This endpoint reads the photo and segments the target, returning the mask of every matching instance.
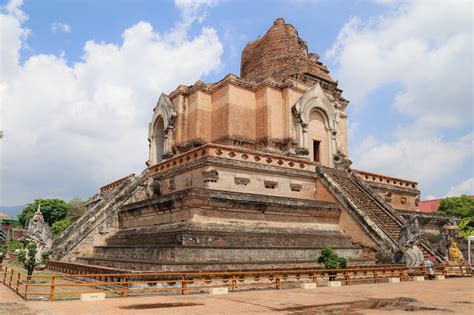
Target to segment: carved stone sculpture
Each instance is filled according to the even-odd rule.
[[[405,226],[401,229],[399,241],[399,246],[402,253],[403,253],[402,262],[406,263],[407,266],[414,266],[421,265],[424,260],[423,253],[420,248],[421,240],[423,233],[419,225],[417,216],[413,215],[407,222]]]
[[[37,253],[35,257],[37,261],[41,261],[42,254],[50,251],[53,242],[52,238],[52,234],[49,225],[45,221],[41,212],[40,208],[39,206],[37,211],[31,220],[29,221],[26,233],[26,239],[33,242],[37,244]]]

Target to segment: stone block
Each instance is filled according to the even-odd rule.
[[[105,300],[105,293],[85,293],[81,294],[81,301],[86,302],[96,301],[100,301]]]
[[[301,286],[302,289],[315,289],[317,287],[316,284],[317,283],[302,283]]]
[[[436,275],[435,279],[438,280],[445,280],[445,276],[443,275]]]
[[[326,282],[323,286],[330,287],[341,287],[342,285],[343,284],[339,281],[330,281]]]
[[[228,288],[224,287],[220,287],[218,288],[211,288],[209,291],[210,294],[213,295],[217,295],[228,294]]]
[[[394,278],[389,278],[388,281],[390,283],[398,283],[400,282],[400,278],[398,278],[392,277]]]
[[[426,279],[422,276],[415,276],[414,278],[413,276],[413,281],[423,281]]]

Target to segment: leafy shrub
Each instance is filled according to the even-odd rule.
[[[8,244],[7,251],[11,253],[15,251],[17,249],[22,249],[26,246],[25,245],[23,242],[14,240],[10,240]]]
[[[51,230],[54,236],[60,235],[63,232],[69,227],[71,223],[68,219],[64,219],[56,222],[52,224]]]
[[[347,266],[347,262],[345,258],[339,256],[334,252],[330,246],[325,246],[321,252],[320,256],[317,260],[318,263],[323,263],[326,269],[339,269],[346,268]]]
[[[34,269],[39,263],[36,259],[35,257],[37,252],[37,247],[35,243],[31,242],[27,244],[25,249],[21,250],[17,257],[18,262],[20,262],[27,271],[28,275],[32,275]]]

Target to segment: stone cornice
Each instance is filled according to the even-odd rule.
[[[353,169],[354,172],[358,174],[361,178],[368,182],[372,182],[385,184],[393,186],[405,187],[410,188],[417,189],[418,182],[417,184],[417,182],[399,178],[368,172],[360,170]]]
[[[321,79],[315,80],[309,83],[306,79],[304,81],[305,75],[295,75],[286,79],[282,82],[278,82],[270,78],[257,82],[244,79],[239,77],[234,74],[229,74],[218,82],[212,83],[206,83],[200,80],[199,80],[193,85],[189,86],[181,85],[169,94],[170,99],[173,99],[179,95],[187,96],[199,91],[206,93],[211,93],[226,85],[230,84],[247,89],[255,91],[265,87],[269,87],[277,89],[289,88],[304,93],[307,89],[298,88],[295,83],[301,83],[310,87],[319,82],[325,91],[331,94],[335,93],[339,95],[343,91],[335,87],[336,86],[334,82]],[[348,102],[343,98],[339,96],[338,99],[344,108],[346,107]]]
[[[208,205],[210,199],[220,202],[228,202],[235,205],[230,208],[234,209],[236,204],[243,205],[250,205],[253,207],[266,206],[290,208],[300,209],[305,208],[318,209],[316,210],[340,211],[340,207],[338,203],[333,202],[310,200],[253,194],[237,192],[210,190],[212,189],[192,188],[175,192],[150,199],[140,201],[122,206],[120,213],[140,211],[140,209],[152,206],[159,206],[160,211],[166,211],[172,209],[174,200],[181,202],[186,198],[190,198],[194,197],[199,198],[204,197],[203,202]]]
[[[230,160],[239,161],[255,164],[270,166],[281,169],[286,169],[298,171],[314,172],[317,164],[308,160],[285,156],[248,149],[227,146],[210,143],[204,145],[181,154],[177,155],[158,164],[149,167],[150,175],[154,176],[159,173],[169,171],[175,169],[184,165],[205,157],[213,157]]]

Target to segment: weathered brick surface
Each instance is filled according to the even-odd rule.
[[[298,30],[290,24],[286,24],[284,19],[280,18],[275,21],[273,25],[263,37],[247,44],[242,53],[241,66],[241,77],[250,80],[259,81],[270,77],[278,81],[281,81],[295,74],[304,73],[308,73],[317,77],[330,81],[332,80],[326,67],[318,60],[320,58],[315,54],[308,54],[307,44],[298,35]]]

